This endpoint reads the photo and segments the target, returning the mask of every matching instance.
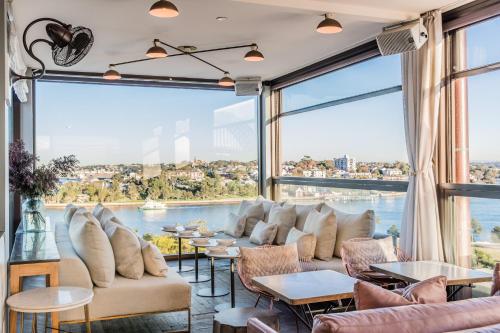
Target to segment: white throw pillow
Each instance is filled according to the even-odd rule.
[[[295,228],[292,228],[289,233],[286,240],[285,244],[296,243],[299,256],[300,259],[304,261],[311,261],[314,257],[316,245],[316,236],[312,233],[306,233],[299,230]]]
[[[310,211],[310,212],[306,220],[303,231],[306,233],[313,233],[316,237],[315,258],[323,260],[330,260],[332,256],[335,247],[337,226],[335,216],[332,210],[328,210],[322,214],[314,209]]]
[[[114,255],[116,270],[119,274],[127,278],[139,280],[143,276],[144,272],[144,265],[141,246],[137,235],[127,228],[114,222],[108,221],[105,226],[105,232],[108,237],[112,247]]]
[[[249,240],[253,243],[259,245],[267,245],[272,244],[277,232],[277,224],[269,224],[262,221],[259,221],[256,225],[251,234]]]
[[[369,238],[373,237],[375,230],[375,214],[373,210],[368,210],[360,214],[351,214],[340,211],[326,204],[322,207],[322,211],[333,209],[336,217],[337,227],[337,238],[334,252],[334,256],[341,257],[341,248],[344,241],[355,238]]]
[[[244,235],[248,236],[252,233],[253,229],[257,223],[259,221],[264,219],[265,213],[263,203],[245,200],[243,200],[240,205],[240,207],[237,215],[246,217]]]
[[[72,204],[68,204],[65,208],[64,213],[64,221],[67,225],[68,224],[70,223],[72,218],[75,213],[75,212],[80,208]]]
[[[269,216],[272,206],[278,203],[271,200],[269,200],[265,198],[261,195],[259,195],[256,200],[255,202],[257,203],[261,203],[263,204],[264,212],[263,222],[268,222],[269,220]]]
[[[299,204],[295,205],[296,216],[296,220],[295,227],[296,228],[301,231],[303,230],[305,222],[310,211],[313,209],[320,211],[322,206],[323,206],[323,203],[317,203],[319,204],[301,205]],[[290,205],[286,204],[285,207],[290,206]]]
[[[167,277],[168,267],[163,256],[161,252],[156,245],[153,244],[140,238],[139,239],[142,249],[142,254],[144,262],[144,267],[146,272],[154,276],[163,277]]]
[[[110,287],[114,280],[115,276],[115,261],[112,247],[108,238],[99,223],[89,212],[79,214],[77,211],[74,215],[69,226],[69,234],[73,247],[78,255],[85,263],[90,273],[91,278],[95,285],[99,287]]]
[[[106,208],[100,203],[98,203],[94,208],[92,212],[92,215],[99,221],[104,208]]]
[[[236,238],[240,238],[243,234],[245,227],[246,217],[244,216],[237,215],[233,213],[229,213],[228,219],[226,224],[224,228],[224,233],[231,236]]]
[[[269,219],[268,224],[277,224],[277,233],[275,238],[274,243],[278,245],[282,245],[285,244],[289,231],[294,227],[296,219],[296,215],[295,206],[291,206],[283,207],[278,204],[274,204],[271,209],[269,215]]]

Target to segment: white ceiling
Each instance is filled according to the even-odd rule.
[[[262,62],[250,63],[243,60],[245,49],[202,54],[200,57],[230,71],[233,77],[250,76],[260,76],[266,80],[274,78],[333,55],[353,46],[373,38],[386,25],[415,17],[425,11],[453,4],[456,0],[213,0],[170,0],[178,7],[180,14],[177,18],[163,19],[150,16],[147,11],[155,0],[13,0],[13,10],[17,31],[20,38],[24,29],[32,20],[42,17],[52,17],[75,26],[82,25],[92,29],[95,39],[94,45],[90,52],[81,62],[70,68],[55,66],[46,45],[37,45],[35,53],[43,59],[48,69],[87,72],[104,72],[108,64],[142,58],[155,37],[173,45],[194,45],[201,49],[229,46],[257,42],[266,59]],[[122,66],[117,69],[123,74],[190,77],[217,79],[221,76],[218,71],[188,57],[175,57]],[[323,35],[314,31],[324,12],[334,12],[344,28],[344,32],[334,35]],[[44,24],[39,24],[30,33],[30,39],[44,37]],[[219,16],[226,16],[229,20],[221,22],[215,20]],[[25,54],[26,61],[34,67],[38,66]]]

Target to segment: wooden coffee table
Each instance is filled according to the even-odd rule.
[[[357,280],[347,275],[330,270],[303,272],[289,274],[258,277],[252,279],[255,285],[267,292],[286,304],[292,311],[308,328],[312,327],[313,318],[310,305],[314,303],[331,302],[353,297],[354,284]]]

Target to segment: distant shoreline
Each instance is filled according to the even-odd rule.
[[[231,199],[224,199],[202,200],[196,200],[198,201],[190,200],[166,201],[158,201],[168,206],[206,206],[216,204],[221,204],[234,205],[239,204],[242,200],[250,198],[235,198]],[[146,201],[132,201],[130,202],[104,202],[103,204],[106,206],[142,206]],[[51,208],[63,208],[69,203],[46,203],[44,207]],[[89,202],[87,203],[77,203],[77,205],[85,207],[90,207],[95,206],[98,202]]]

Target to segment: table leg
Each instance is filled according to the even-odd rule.
[[[89,314],[89,306],[88,304],[84,306],[85,317],[86,327],[86,333],[91,333],[90,315]]]
[[[234,271],[234,260],[232,257],[230,260],[230,276],[231,282],[230,280],[231,286],[231,308],[234,308],[235,306],[235,290]]]
[[[215,297],[224,296],[228,294],[229,292],[228,290],[219,288],[215,288],[215,259],[214,257],[210,257],[210,263],[211,283],[210,288],[205,288],[198,290],[197,295],[203,297]]]
[[[21,282],[20,284],[21,277],[17,269],[16,265],[12,265],[11,267],[10,265],[10,294],[12,295],[20,292],[21,290]],[[10,333],[16,333],[17,331],[17,312],[10,310],[9,311],[9,329]]]
[[[199,274],[198,269],[199,269],[198,264],[198,248],[199,247],[195,246],[195,280],[198,281],[198,272]]]
[[[178,238],[178,271],[181,272],[182,272],[182,238]]]
[[[58,271],[58,266],[54,265],[48,275],[46,275],[46,285],[50,287],[55,287],[59,286]],[[51,318],[51,322],[52,332],[54,333],[58,333],[60,328],[59,325],[59,320],[58,318],[59,316],[57,312],[54,312],[50,314]]]
[[[32,333],[36,333],[37,329],[37,315],[38,314],[34,313],[32,315]]]
[[[214,257],[211,257],[210,260],[211,278],[211,290],[212,294],[214,294],[215,286],[215,276],[214,259],[215,261]]]

